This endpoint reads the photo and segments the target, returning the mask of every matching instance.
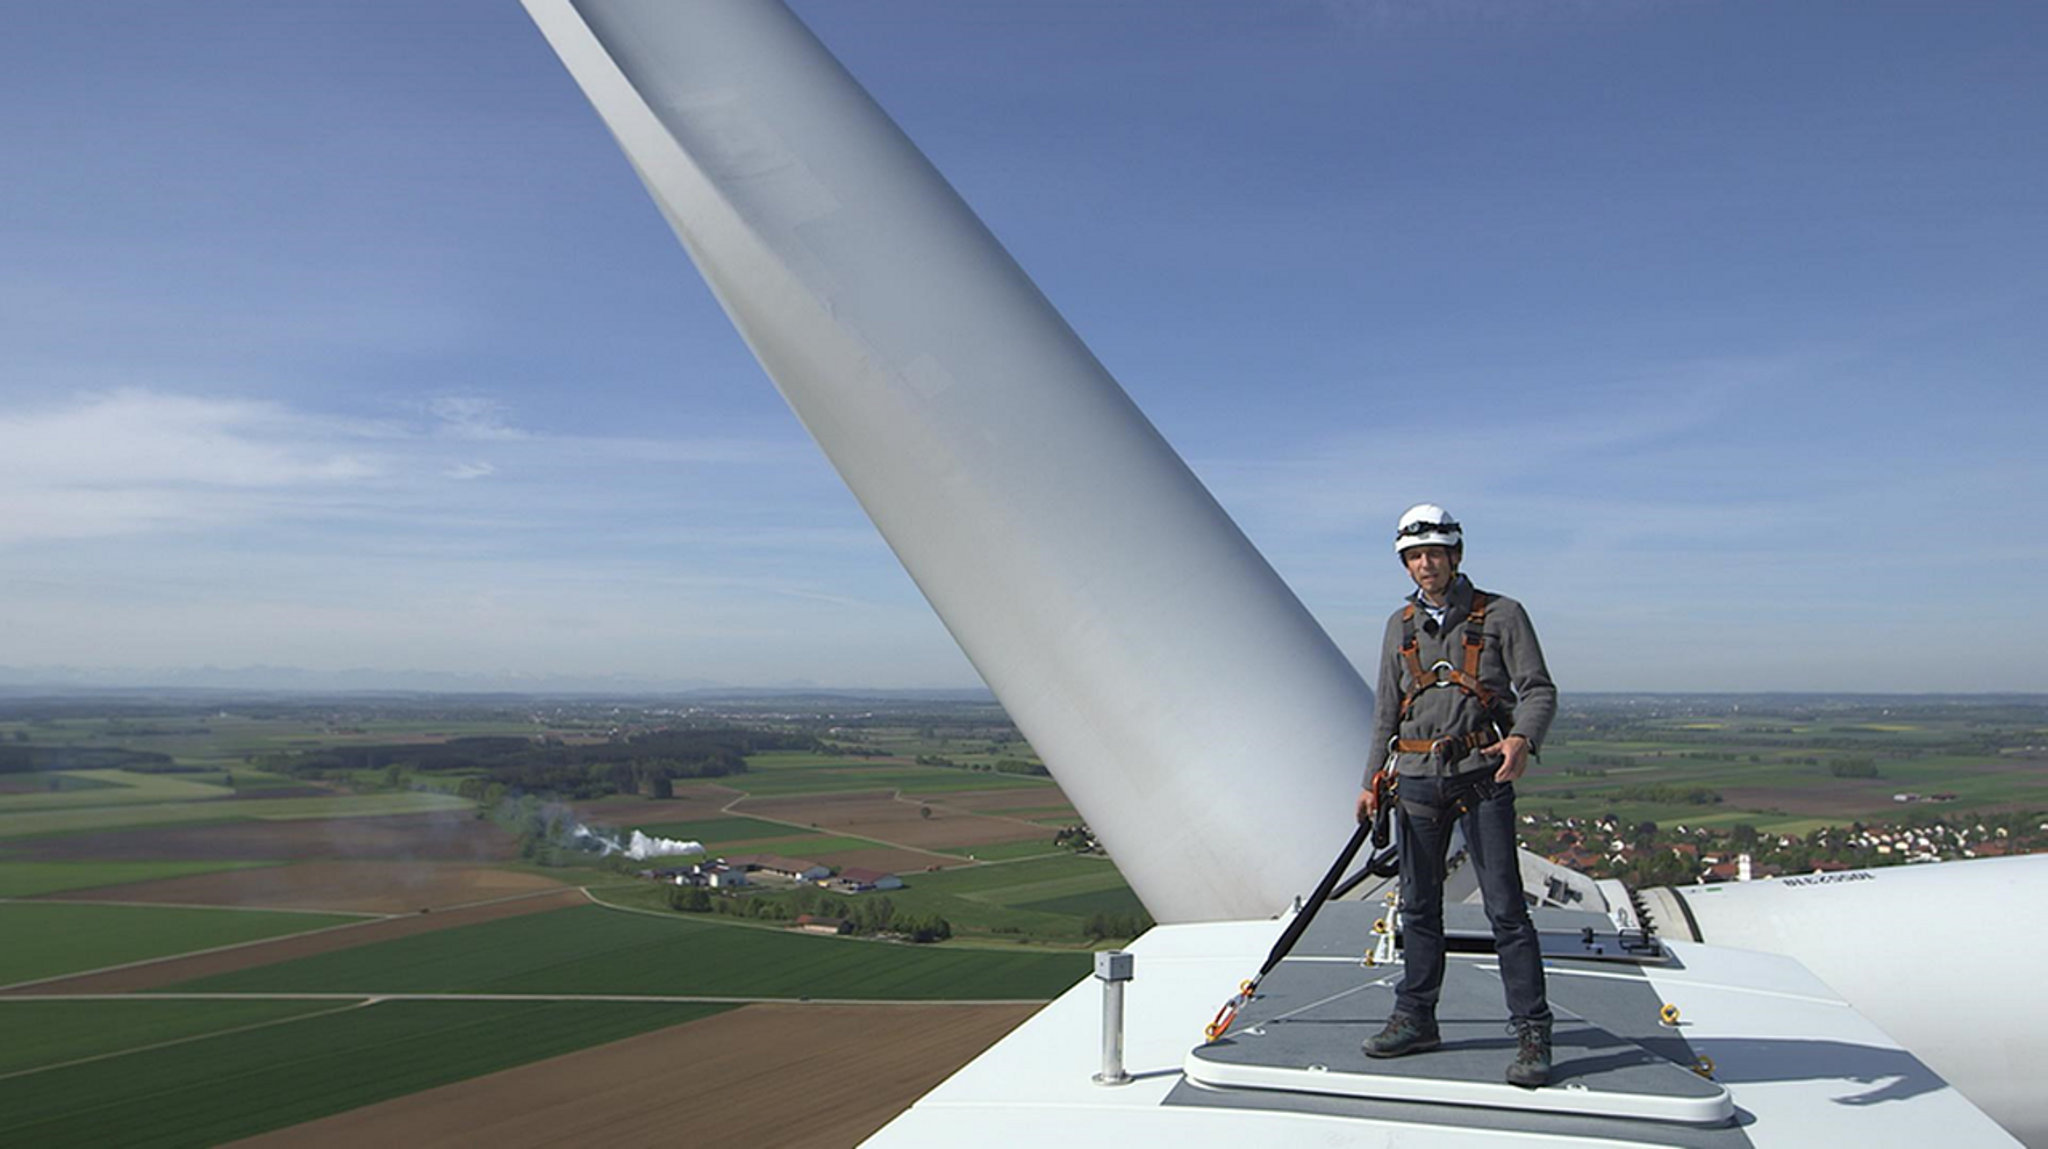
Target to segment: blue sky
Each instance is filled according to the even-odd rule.
[[[1468,524],[1468,570],[1529,605],[1566,690],[2048,690],[2048,610],[2032,581],[2044,558],[2048,336],[2048,10],[2039,5],[1580,0],[1174,3],[802,0],[794,6],[951,179],[1348,652],[1365,664],[1405,581],[1388,550],[1391,521],[1411,501],[1440,500]],[[513,1],[97,3],[13,11],[0,69],[0,668],[80,668],[135,682],[198,665],[877,687],[974,685],[973,672],[734,335],[587,104]]]

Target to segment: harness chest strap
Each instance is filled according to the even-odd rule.
[[[1405,719],[1416,698],[1429,688],[1445,685],[1454,685],[1477,698],[1483,710],[1490,714],[1496,709],[1493,695],[1479,679],[1480,663],[1484,647],[1484,625],[1489,599],[1485,592],[1474,590],[1471,608],[1465,617],[1464,662],[1462,669],[1422,668],[1414,618],[1417,609],[1411,601],[1402,611],[1403,641],[1400,651],[1408,666],[1411,683],[1401,702],[1400,715]]]

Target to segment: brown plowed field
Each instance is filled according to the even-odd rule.
[[[458,926],[587,904],[587,899],[580,889],[564,888],[553,892],[456,910],[379,919],[304,935],[290,936],[206,954],[178,957],[96,974],[84,974],[23,988],[14,992],[37,994],[109,994],[157,989],[187,981]]]
[[[749,799],[738,804],[733,812],[816,826],[829,832],[848,833],[922,848],[961,847],[1046,837],[1045,828],[1010,819],[980,815],[932,803],[925,804],[932,812],[928,818],[920,814],[920,803],[895,799],[870,793]]]
[[[1062,811],[1072,812],[1072,807],[1059,790],[1048,788],[1031,788],[933,795],[927,801],[965,810],[990,814],[1005,815],[1017,810],[1028,810],[1033,812],[1021,816],[1030,819],[1054,816]]]
[[[540,875],[441,863],[310,861],[294,865],[200,875],[66,892],[62,899],[176,904],[257,906],[282,909],[327,910],[393,914],[448,907],[559,887],[562,883]]]
[[[1929,811],[1929,803],[1898,803],[1892,795],[1908,790],[1926,794],[1948,788],[1942,785],[1910,784],[1883,778],[1867,780],[1829,778],[1806,789],[1785,789],[1762,787],[1726,787],[1718,791],[1727,805],[1747,810],[1781,810],[1791,814],[1836,818],[1888,819],[1908,811]],[[2040,760],[1988,763],[1955,769],[1956,779],[1989,775],[2025,775],[2035,782],[2035,797],[2048,793],[2048,776],[2044,776]],[[2030,801],[2026,786],[2013,785],[2010,802],[1973,804],[1970,809],[2036,808]],[[1932,803],[1932,811],[1943,810],[1945,803]]]
[[[517,855],[517,838],[504,830],[461,810],[435,813],[278,821],[243,821],[212,824],[112,829],[8,842],[8,856],[20,860],[52,861],[241,860],[296,860],[320,858],[488,862],[510,860]]]
[[[773,1146],[779,1149],[838,1149],[861,1141],[1033,1013],[1037,1006],[843,1006],[753,1005],[705,1019],[393,1100],[235,1143],[240,1149],[349,1149],[362,1145],[427,1145],[511,1149],[576,1144],[622,1149],[637,1146]]]

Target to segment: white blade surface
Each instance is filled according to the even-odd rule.
[[[735,325],[983,677],[1029,739],[1155,917],[1175,921],[1269,915],[1309,888],[1343,844],[1370,734],[1371,692],[1324,632],[995,239],[897,127],[787,8],[771,0],[525,0],[529,11],[601,115]]]

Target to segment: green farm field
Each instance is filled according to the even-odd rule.
[[[72,791],[117,788],[117,784],[80,777],[81,771],[40,770],[0,775],[0,795],[14,795],[58,791]]]
[[[1122,876],[1106,858],[1067,853],[1056,857],[950,870],[925,876],[919,886],[933,893],[998,904],[1018,904],[1053,897],[1126,887]]]
[[[0,999],[0,1029],[10,1036],[0,1047],[0,1078],[26,1070],[149,1047],[336,1009],[334,1001],[251,999],[235,1001],[166,1000],[132,997],[122,1000]]]
[[[665,1003],[400,1001],[350,1005],[320,1003],[325,1010],[256,1026],[66,1066],[20,1070],[0,1079],[0,1145],[210,1146],[720,1012],[721,1006]],[[54,1003],[35,1020],[97,1033],[104,1043],[121,1018],[98,1003]],[[227,1003],[216,1019],[248,1025],[246,1003]],[[164,1032],[161,1015],[135,1033],[139,1040]],[[17,1005],[0,1003],[0,1021],[13,1019]],[[203,1014],[180,1019],[186,1025],[203,1024]]]
[[[1084,916],[1099,912],[1121,914],[1145,914],[1144,906],[1132,890],[1125,888],[1067,895],[1019,904],[1020,909]]]
[[[222,799],[233,796],[234,791],[221,786],[195,781],[186,775],[137,773],[118,769],[66,771],[61,775],[69,785],[54,791],[0,794],[0,813],[36,812],[81,807],[128,805]]]
[[[711,847],[734,842],[745,842],[779,838],[790,838],[817,833],[804,828],[737,815],[716,818],[674,822],[641,822],[628,824],[628,830],[636,829],[648,835],[686,841],[695,840]]]
[[[420,813],[442,810],[472,811],[475,803],[449,795],[433,793],[393,792],[338,796],[330,798],[256,798],[227,803],[181,801],[165,803],[106,806],[48,811],[0,812],[0,839],[91,830],[246,819],[293,820]]]
[[[0,734],[24,733],[40,746],[110,746],[169,754],[179,764],[240,772],[261,755],[315,748],[408,741],[434,741],[456,736],[499,734],[529,736],[540,732],[528,721],[471,716],[455,719],[383,718],[339,729],[316,717],[260,717],[244,715],[210,714],[170,719],[70,718],[48,721],[0,724]]]
[[[905,875],[906,887],[885,894],[899,914],[938,915],[953,924],[956,940],[1000,940],[1012,943],[1026,939],[1072,946],[1084,944],[1082,929],[1086,917],[1101,906],[1074,909],[1062,904],[1049,908],[1044,903],[1070,898],[1092,900],[1097,898],[1136,899],[1121,875],[1107,859],[1061,852],[1053,856],[962,867]]]
[[[1077,814],[1071,806],[1066,804],[1051,804],[1042,806],[988,806],[993,810],[1006,816],[1035,821],[1051,820],[1055,822],[1071,823],[1077,820]],[[982,803],[967,802],[966,808],[974,812],[981,812]]]
[[[387,941],[341,949],[349,931],[292,944],[289,960],[265,948],[236,955],[272,963],[163,986],[223,962],[158,975],[122,1000],[0,999],[0,1144],[214,1144],[706,1015],[718,1008],[653,999],[1048,1000],[1087,976],[1090,916],[1136,917],[1143,908],[1110,860],[1052,846],[1053,827],[1080,820],[1049,779],[966,767],[1038,760],[995,711],[926,709],[882,727],[777,706],[757,723],[664,703],[644,708],[548,703],[252,704],[246,716],[215,705],[141,717],[89,717],[90,699],[60,717],[0,721],[0,742],[77,748],[33,762],[121,763],[102,748],[171,755],[180,772],[74,768],[0,776],[0,898],[46,896],[209,873],[219,890],[303,872],[322,898],[360,897],[373,868],[404,867],[401,856],[468,873],[515,869],[590,888],[600,904],[473,918],[399,916]],[[1521,786],[1524,810],[1786,833],[1898,813],[1895,791],[1956,795],[1927,813],[2048,802],[2048,766],[2025,746],[2048,741],[2048,727],[2018,741],[1989,735],[1975,717],[1900,716],[1867,709],[1788,717],[1650,702],[1562,715],[1542,761]],[[531,797],[581,808],[592,824],[705,843],[713,854],[765,853],[900,866],[906,888],[841,901],[887,898],[899,917],[945,917],[953,940],[926,945],[805,935],[766,921],[668,910],[672,887],[634,879],[632,865],[536,840],[494,808],[449,793],[485,768],[400,771],[339,767],[317,778],[287,775],[295,752],[496,735],[548,736],[568,748],[668,727],[727,722],[776,737],[756,744],[840,746],[857,753],[752,753],[747,771],[706,780],[675,777],[675,800],[641,797],[597,772],[558,775],[563,792]],[[0,985],[365,919],[354,916],[81,904],[0,900]],[[1047,828],[1029,841],[942,838],[943,818],[861,821],[784,810],[890,804],[812,801],[812,795],[858,793],[931,797],[935,816],[970,809]],[[299,839],[320,843],[301,871],[234,873],[269,861],[213,862],[187,839],[250,838],[239,858],[273,859],[270,837]],[[758,813],[824,822],[823,829],[716,811],[744,795],[801,798]],[[955,856],[942,871],[874,847],[894,833]],[[356,823],[357,839],[326,820],[433,811],[443,817]],[[689,1089],[686,1067],[649,1067],[650,1088]],[[368,1000],[387,994],[511,995],[503,1001]],[[1878,778],[1840,777],[1828,764],[1874,761]],[[66,853],[55,835],[105,830]],[[188,825],[198,828],[126,835],[125,827]],[[747,897],[796,900],[795,892],[762,888]],[[249,819],[291,819],[292,827],[251,827]],[[1694,787],[1722,801],[1683,801]]]
[[[963,999],[1046,999],[1057,995],[1088,973],[1084,955],[926,947],[803,935],[779,929],[587,906],[468,926],[252,969],[168,987],[179,992],[277,993],[294,992],[699,995],[726,997],[954,1000]]]
[[[908,765],[908,758],[882,759],[867,759],[807,751],[770,751],[749,755],[747,759],[749,775],[790,770],[832,770],[887,769]]]
[[[1071,852],[1053,844],[1053,832],[1050,826],[1041,838],[1024,841],[982,844],[970,847],[934,847],[940,852],[987,862],[1011,860],[1057,854],[1066,854]]]
[[[272,863],[255,861],[77,862],[33,862],[0,860],[0,898],[16,898],[83,890],[199,874],[262,867]]]
[[[0,949],[0,986],[65,974],[341,925],[361,919],[355,916],[246,910],[71,904],[55,902],[0,902],[0,936],[8,940]]]
[[[708,1015],[723,1005],[588,999],[678,997],[892,1001],[1050,1000],[1087,975],[1078,918],[1002,905],[999,881],[984,879],[932,897],[974,917],[1033,922],[1044,931],[1027,947],[964,924],[962,939],[938,945],[817,937],[768,924],[671,912],[663,888],[571,850],[541,848],[519,857],[519,831],[451,792],[471,771],[336,770],[314,778],[283,773],[295,752],[502,734],[532,737],[548,729],[529,720],[393,720],[344,714],[337,718],[249,718],[220,714],[0,722],[0,741],[79,750],[37,761],[120,763],[111,750],[170,755],[174,770],[71,768],[6,775],[0,788],[0,900],[0,919],[0,986],[365,921],[365,916],[62,901],[73,893],[209,875],[204,889],[226,900],[261,883],[331,899],[359,898],[405,856],[435,867],[524,871],[599,888],[645,912],[591,905],[454,923],[403,915],[404,937],[341,949],[346,933],[294,943],[289,960],[262,948],[236,957],[273,963],[112,999],[0,998],[0,1028],[12,1036],[0,1053],[0,1144],[212,1145]],[[740,794],[1044,792],[1028,809],[1065,810],[1059,791],[1043,779],[914,764],[915,755],[941,749],[961,763],[997,760],[944,741],[880,759],[801,752],[757,755],[750,768],[676,803],[599,792],[588,815],[592,824],[705,843],[713,853],[771,853],[869,862],[901,843],[742,815],[706,816]],[[1036,899],[1120,882],[1100,859],[1053,858],[1073,872],[969,863],[1050,851],[1046,840],[962,848],[957,866],[1022,880]],[[390,993],[529,995],[530,1001],[374,1001]],[[250,821],[292,821],[285,854],[255,853],[272,839]],[[603,741],[604,717],[565,735],[567,742]],[[365,830],[341,832],[342,821],[366,817]],[[376,818],[434,811],[455,818]],[[301,868],[320,877],[292,884]],[[920,884],[942,874],[906,874]]]
[[[1841,757],[1869,758],[1865,755],[1818,755],[1821,765],[1782,761],[1757,763],[1696,760],[1673,756],[1649,757],[1629,767],[1603,766],[1600,774],[1566,773],[1572,758],[1560,753],[1518,783],[1525,812],[1549,811],[1560,817],[1598,817],[1611,814],[1627,822],[1648,820],[1711,827],[1747,823],[1772,833],[1800,833],[1793,827],[1889,820],[1900,816],[1903,807],[1893,796],[1904,792],[1953,794],[1956,809],[2048,808],[2048,769],[2021,762],[1989,760],[1982,756],[1932,754],[1880,762],[1876,778],[1835,777],[1826,764]],[[1631,788],[1703,789],[1721,797],[1720,802],[1692,803],[1639,800],[1626,793]]]

